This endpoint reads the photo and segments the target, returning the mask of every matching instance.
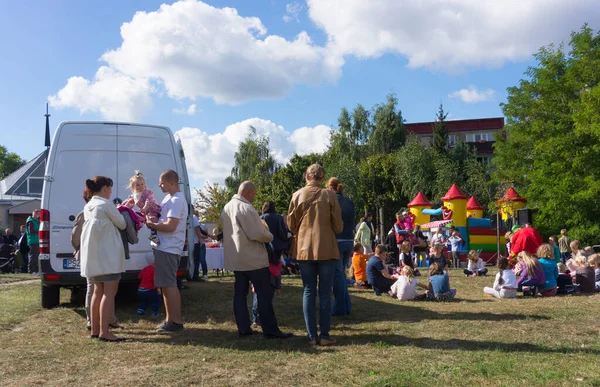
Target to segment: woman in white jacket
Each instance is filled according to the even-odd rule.
[[[90,309],[92,338],[98,338],[102,341],[123,341],[124,339],[117,337],[109,331],[109,325],[114,309],[114,300],[121,274],[125,271],[125,255],[122,240],[119,231],[125,229],[126,223],[122,216],[110,200],[113,182],[109,177],[97,176],[92,179],[86,180],[87,193],[89,200],[84,209],[84,223],[81,236],[81,275],[95,284]]]

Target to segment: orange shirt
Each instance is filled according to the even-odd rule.
[[[365,254],[354,253],[352,257],[352,264],[354,271],[355,280],[358,282],[367,282],[367,276],[366,271],[367,261],[371,255]]]

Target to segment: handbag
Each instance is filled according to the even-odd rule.
[[[297,229],[298,233],[299,233],[302,222],[308,210],[317,197],[322,191],[322,189],[319,189],[308,202],[303,203],[303,214],[298,222]],[[297,247],[298,241],[298,235],[296,234],[291,237],[290,256],[295,259],[297,255],[298,245]]]

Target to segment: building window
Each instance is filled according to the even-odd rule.
[[[467,142],[482,142],[493,141],[493,136],[491,133],[485,132],[487,133],[475,133],[467,135]]]
[[[43,185],[44,180],[43,177],[29,177],[27,181],[28,185],[28,194],[31,195],[42,195]]]
[[[491,157],[487,156],[479,156],[475,159],[479,162],[486,166],[490,164]]]
[[[448,139],[447,140],[448,144],[450,147],[454,147],[457,140],[457,136],[455,135],[448,135]]]

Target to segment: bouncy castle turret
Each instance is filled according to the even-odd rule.
[[[419,192],[416,196],[407,206],[410,212],[415,215],[415,224],[419,224],[422,225],[430,222],[430,215],[422,213],[424,209],[429,209],[433,206],[428,200],[422,193],[423,192]]]
[[[444,202],[444,207],[449,211],[451,211],[451,218],[454,224],[457,228],[461,227],[465,228],[466,226],[467,211],[466,204],[468,197],[460,190],[456,184],[453,184],[445,196],[440,199]]]
[[[470,197],[467,203],[467,217],[470,218],[483,218],[483,214],[485,209],[477,200],[474,196]]]
[[[506,221],[510,218],[517,216],[517,211],[526,207],[527,200],[520,196],[513,187],[510,187],[502,198],[497,202],[500,206],[501,211],[503,220]]]

